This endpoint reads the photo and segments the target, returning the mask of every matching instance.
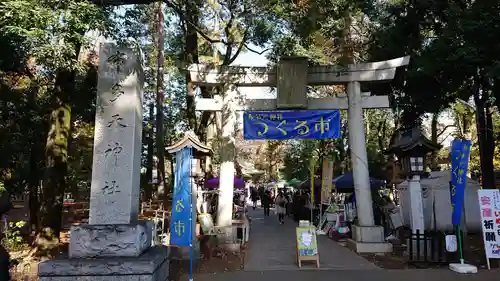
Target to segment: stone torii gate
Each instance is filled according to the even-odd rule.
[[[227,67],[216,69],[208,65],[194,64],[189,67],[191,80],[195,85],[216,86],[224,86],[222,97],[217,96],[213,99],[197,99],[196,109],[202,111],[221,111],[223,123],[222,128],[223,147],[221,153],[219,211],[216,222],[221,226],[230,226],[232,222],[232,203],[234,168],[234,140],[232,136],[237,110],[258,110],[262,111],[304,109],[319,110],[348,109],[349,143],[353,169],[358,221],[359,225],[353,226],[353,239],[350,244],[359,252],[392,252],[392,244],[384,242],[383,227],[374,225],[374,223],[363,118],[363,109],[374,108],[389,108],[389,96],[369,96],[369,93],[361,93],[359,82],[385,81],[394,79],[397,67],[408,65],[410,56],[378,62],[348,65],[347,69],[332,65],[323,65],[309,66],[307,58],[301,57],[282,57],[275,68],[259,67]],[[277,99],[251,99],[246,101],[239,107],[236,87],[277,87]],[[334,85],[337,84],[347,84],[347,97],[307,98],[307,85]]]

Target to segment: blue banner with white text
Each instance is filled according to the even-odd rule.
[[[456,139],[452,142],[451,153],[451,166],[452,170],[451,179],[451,186],[450,190],[451,194],[452,214],[452,224],[459,225],[461,218],[463,206],[465,189],[467,181],[467,174],[469,158],[470,154],[470,150],[472,142],[470,140]]]
[[[337,110],[324,110],[320,111],[304,110],[298,111],[272,111],[268,112],[260,111],[249,111],[244,113],[243,118],[244,140],[272,140],[295,139],[336,139],[341,137],[340,124],[340,112]]]
[[[170,238],[170,244],[178,246],[189,246],[192,242],[192,229],[190,220],[192,215],[191,204],[191,190],[190,179],[191,161],[192,157],[191,148],[185,148],[176,153],[176,164],[174,174],[175,172],[174,180],[175,178],[172,202],[172,212],[170,224],[171,235]]]

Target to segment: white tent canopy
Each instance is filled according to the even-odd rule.
[[[452,211],[449,184],[451,180],[451,171],[445,171],[443,172],[431,172],[430,176],[421,180],[422,191],[423,195],[424,222],[426,230],[432,230],[435,226],[437,230],[452,230],[453,226],[451,222]],[[480,185],[477,181],[467,178],[467,182],[464,199],[466,224],[469,231],[480,231],[481,227],[479,205],[477,197],[477,190],[480,189]],[[398,185],[399,198],[399,202],[403,216],[403,221],[405,225],[410,226],[410,204],[408,188],[408,182],[406,181]],[[436,219],[434,223],[434,215]]]

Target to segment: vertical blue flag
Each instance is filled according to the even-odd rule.
[[[452,223],[455,225],[459,225],[460,223],[462,213],[465,189],[466,184],[467,180],[467,174],[471,145],[472,144],[470,140],[455,139],[452,143],[451,160],[452,173],[451,176],[451,189],[450,187],[452,210]]]
[[[183,246],[189,246],[192,242],[192,229],[190,220],[192,215],[191,204],[191,187],[190,183],[191,157],[191,149],[187,147],[176,153],[175,181],[174,185],[172,207],[172,213],[170,225],[171,234],[170,241],[170,245]]]

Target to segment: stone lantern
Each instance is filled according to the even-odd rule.
[[[411,216],[411,224],[412,232],[414,233],[418,230],[421,234],[425,229],[423,212],[422,191],[420,181],[420,177],[426,174],[426,158],[427,154],[440,149],[441,145],[433,142],[423,135],[419,127],[418,127],[407,130],[400,130],[396,131],[391,141],[391,145],[387,151],[387,153],[396,155],[396,156],[402,165],[403,172],[408,181],[408,188],[410,200]]]
[[[392,140],[391,145],[387,152],[396,155],[402,166],[403,171],[406,176],[411,177],[415,175],[421,176],[426,174],[427,154],[441,149],[441,145],[433,142],[424,136],[419,127],[403,131],[401,130],[396,132]]]

